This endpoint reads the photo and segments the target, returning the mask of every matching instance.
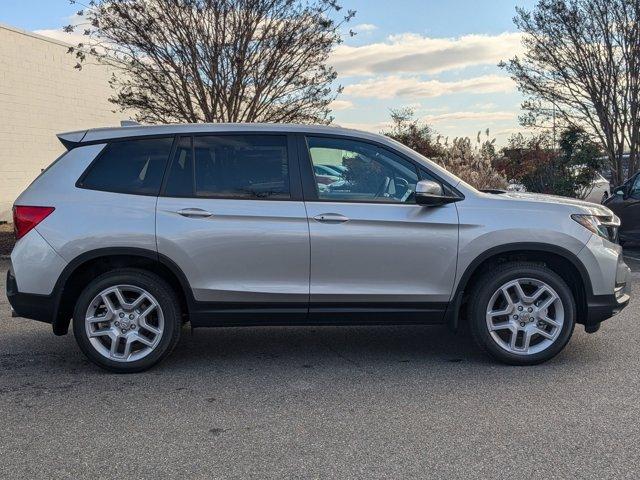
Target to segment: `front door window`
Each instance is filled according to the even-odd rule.
[[[419,174],[414,164],[383,148],[363,142],[346,139],[319,137],[309,137],[307,141],[314,170],[319,199],[334,201],[403,203],[415,203],[414,193]],[[332,176],[326,172],[333,172]]]

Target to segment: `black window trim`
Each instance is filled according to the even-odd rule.
[[[158,197],[171,198],[184,198],[220,200],[255,201],[270,201],[281,202],[303,201],[301,178],[301,174],[298,159],[298,146],[293,135],[287,132],[263,131],[234,131],[232,132],[207,132],[187,133],[175,135],[174,148],[169,162],[167,162],[167,166],[160,191]],[[192,195],[166,195],[166,188],[170,170],[176,157],[177,147],[181,139],[186,138],[191,138],[192,157],[195,162],[194,142],[194,137],[228,137],[231,136],[245,136],[262,137],[266,136],[285,137],[287,146],[287,155],[289,182],[289,198],[257,197],[242,197],[230,195],[196,195],[195,190],[195,177],[194,180],[194,190]]]
[[[82,184],[91,171],[93,167],[106,153],[110,145],[115,143],[128,142],[139,140],[168,139],[172,139],[172,143],[168,156],[163,169],[163,173],[161,179],[160,190],[161,190],[167,170],[168,166],[176,148],[176,135],[154,135],[152,136],[138,136],[118,138],[96,143],[92,143],[89,145],[97,145],[104,144],[102,149],[90,163],[75,183],[76,188],[87,190],[129,195],[157,197],[159,193],[145,193],[103,188],[90,187]],[[80,146],[86,146],[84,144]]]
[[[465,198],[461,192],[427,167],[419,163],[412,158],[380,142],[351,135],[338,133],[334,134],[322,133],[314,133],[309,132],[297,134],[297,139],[300,162],[300,168],[302,176],[303,191],[304,201],[311,202],[355,204],[373,204],[403,206],[421,206],[415,203],[407,203],[367,200],[360,200],[326,199],[320,198],[315,177],[313,170],[313,164],[307,140],[307,137],[324,138],[355,141],[371,145],[380,148],[409,162],[415,166],[419,181],[420,179],[420,170],[425,172],[443,185],[450,189],[453,194],[461,199]]]

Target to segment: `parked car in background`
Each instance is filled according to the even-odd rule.
[[[317,175],[330,178],[333,181],[337,181],[341,179],[342,174],[336,170],[329,167],[325,165],[314,165],[314,173]]]
[[[610,195],[610,188],[609,181],[600,174],[596,172],[592,182],[588,188],[581,192],[575,192],[575,196],[580,197],[584,196],[584,200],[595,203],[603,203]],[[527,190],[526,186],[518,182],[514,179],[509,181],[506,190],[512,192],[526,192]]]
[[[592,182],[590,190],[584,198],[587,202],[588,201],[595,203],[602,203],[609,198],[610,194],[610,185],[609,181],[600,173],[596,173]]]
[[[275,325],[394,324],[447,324],[455,330],[460,320],[468,321],[477,344],[494,358],[510,364],[531,365],[551,359],[565,347],[578,323],[590,334],[629,303],[630,273],[616,240],[619,221],[609,208],[579,200],[518,192],[481,192],[407,147],[385,136],[326,126],[201,124],[97,129],[58,135],[68,150],[42,174],[15,200],[14,217],[17,238],[6,280],[7,297],[16,315],[51,323],[55,334],[66,334],[71,324],[80,349],[97,365],[117,373],[146,370],[168,355],[177,344],[183,322],[196,327]],[[347,172],[336,187],[324,185],[314,167],[339,159]]]
[[[337,169],[337,168],[327,165],[314,165],[314,171],[316,175],[323,175],[335,177],[337,180],[341,178],[344,172]]]
[[[621,225],[619,231],[619,240],[621,244],[628,243],[640,243],[640,174],[636,173],[623,184],[612,189],[612,194],[603,204],[613,211],[621,219]]]

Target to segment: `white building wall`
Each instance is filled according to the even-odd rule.
[[[81,71],[73,68],[76,63],[74,56],[67,53],[68,45],[52,39],[6,26],[0,24],[0,220],[11,220],[11,207],[15,199],[41,171],[65,150],[54,135],[61,132],[97,127],[118,125],[124,114],[112,112],[117,108],[107,101],[112,92],[108,84],[109,72],[104,66],[85,65]]]

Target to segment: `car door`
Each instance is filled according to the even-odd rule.
[[[621,225],[619,233],[620,240],[624,242],[636,242],[640,241],[640,175],[635,175],[621,187],[614,190],[612,196],[605,204],[609,208],[621,219]]]
[[[183,272],[201,309],[216,315],[250,313],[253,318],[261,313],[287,314],[307,314],[309,288],[309,234],[305,208],[302,200],[299,171],[295,154],[295,143],[285,135],[245,134],[215,135],[180,137],[157,204],[157,244],[159,253],[171,259]]]
[[[455,203],[432,208],[416,205],[413,193],[418,179],[437,179],[414,162],[383,146],[352,138],[324,136],[309,136],[300,139],[301,164],[311,243],[310,318],[321,317],[333,312],[363,317],[364,321],[392,315],[394,320],[405,318],[419,321],[440,320],[452,293],[456,269],[458,240],[458,217]],[[315,164],[337,165],[345,172],[339,181],[326,185],[316,180],[313,168]]]

